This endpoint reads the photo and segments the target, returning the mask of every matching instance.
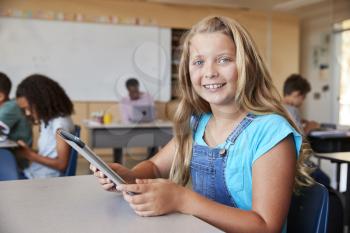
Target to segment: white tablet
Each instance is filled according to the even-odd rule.
[[[59,136],[63,139],[80,154],[94,166],[104,174],[114,183],[117,185],[121,184],[125,184],[126,182],[114,171],[97,155],[83,142],[79,138],[68,132],[63,130],[58,130],[57,132]]]

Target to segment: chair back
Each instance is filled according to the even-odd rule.
[[[68,164],[66,169],[63,175],[64,176],[73,176],[76,174],[77,162],[78,152],[74,149],[71,146],[70,150],[70,154]],[[75,125],[74,128],[74,132],[73,134],[78,137],[80,137],[80,131],[81,129],[79,125]]]
[[[19,179],[16,160],[13,154],[10,150],[6,149],[0,149],[0,181],[12,180],[16,180]]]
[[[306,187],[302,188],[299,194],[293,194],[288,216],[287,225],[287,232],[292,233],[296,232],[299,233],[326,233],[327,231],[328,212],[329,198],[329,194],[327,188],[319,183],[315,183],[312,187]]]

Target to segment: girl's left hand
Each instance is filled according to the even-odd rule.
[[[23,141],[22,140],[18,140],[17,143],[19,146],[19,148],[17,149],[21,155],[23,155],[26,159],[31,160],[33,159],[32,153],[33,155],[33,150]]]
[[[187,189],[170,181],[166,179],[136,179],[136,184],[128,184],[120,185],[116,188],[123,192],[124,199],[126,200],[138,215],[143,216],[156,216],[166,214],[172,212],[176,212],[180,210],[181,200],[183,194]],[[126,194],[129,192],[133,192],[138,194],[132,195]]]

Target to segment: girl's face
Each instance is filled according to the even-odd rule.
[[[18,106],[24,111],[25,115],[33,121],[33,123],[35,123],[39,121],[38,116],[35,110],[35,109],[30,108],[30,106],[28,100],[27,101],[26,97],[18,97],[16,100]]]
[[[189,70],[191,82],[195,92],[205,100],[212,106],[214,105],[219,106],[228,106],[234,104],[235,93],[238,73],[235,60],[236,58],[236,52],[235,45],[230,37],[222,33],[217,32],[215,33],[201,33],[197,34],[191,39],[190,44]]]

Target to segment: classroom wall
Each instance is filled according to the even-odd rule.
[[[350,2],[347,0],[327,0],[319,4],[303,9],[303,12],[299,12],[301,18],[300,39],[300,60],[301,74],[308,79],[312,87],[310,94],[308,95],[304,104],[302,114],[304,118],[321,122],[337,123],[337,110],[336,106],[338,90],[337,82],[337,78],[334,74],[334,65],[336,61],[333,54],[334,44],[333,24],[341,20],[350,19]],[[336,172],[335,165],[323,160],[321,163],[321,169],[325,171],[331,178],[332,184],[335,188],[336,180]],[[342,168],[341,173],[342,178],[341,183],[342,190],[345,190],[346,178],[346,168]],[[329,64],[329,69],[320,69],[320,64]],[[324,90],[324,87],[329,87],[329,90]]]
[[[334,112],[334,106],[337,101],[338,88],[337,84],[337,78],[334,73],[334,66],[336,62],[334,51],[334,41],[333,24],[346,19],[350,19],[350,2],[347,0],[328,0],[304,9],[300,14],[301,19],[300,28],[300,73],[308,79],[312,87],[312,89],[305,102],[303,110],[303,116],[308,119],[313,119],[320,122],[326,122],[337,123],[337,118]],[[320,64],[327,64],[330,68],[324,70],[320,69]],[[323,87],[328,86],[329,90],[324,91]],[[319,93],[319,98],[316,97]]]
[[[143,2],[144,1],[122,1],[100,0],[53,0],[49,1],[43,0],[2,0],[0,3],[0,8],[6,8],[18,9],[24,11],[49,11],[71,13],[71,14],[78,13],[91,16],[106,16],[115,15],[119,17],[140,17],[151,19],[155,24],[163,27],[180,28],[188,28],[200,19],[208,15],[224,15],[234,18],[243,24],[249,31],[252,35],[271,73],[277,87],[281,92],[283,82],[286,76],[293,72],[299,72],[299,22],[296,17],[285,14],[275,14],[263,12],[251,11],[228,8],[197,6],[173,5]],[[79,124],[84,119],[88,118],[93,111],[109,110],[114,114],[114,119],[118,119],[117,105],[113,102],[75,102],[76,113],[73,119]],[[162,110],[159,116],[166,119],[167,112],[173,112],[174,102],[158,107]],[[86,138],[87,134],[83,128],[81,137]]]
[[[322,91],[323,86],[328,86],[334,88],[332,84],[334,81],[335,77],[331,75],[331,71],[330,71],[332,59],[331,45],[332,29],[332,9],[330,3],[326,2],[313,8],[314,10],[308,16],[301,20],[301,56],[300,60],[301,74],[308,79],[312,87],[311,91],[307,97],[303,109],[303,116],[307,119],[312,119],[319,122],[333,122],[332,115],[332,103],[331,94],[334,90],[329,88],[329,91]],[[320,64],[329,64],[329,69],[324,73],[320,68]]]

